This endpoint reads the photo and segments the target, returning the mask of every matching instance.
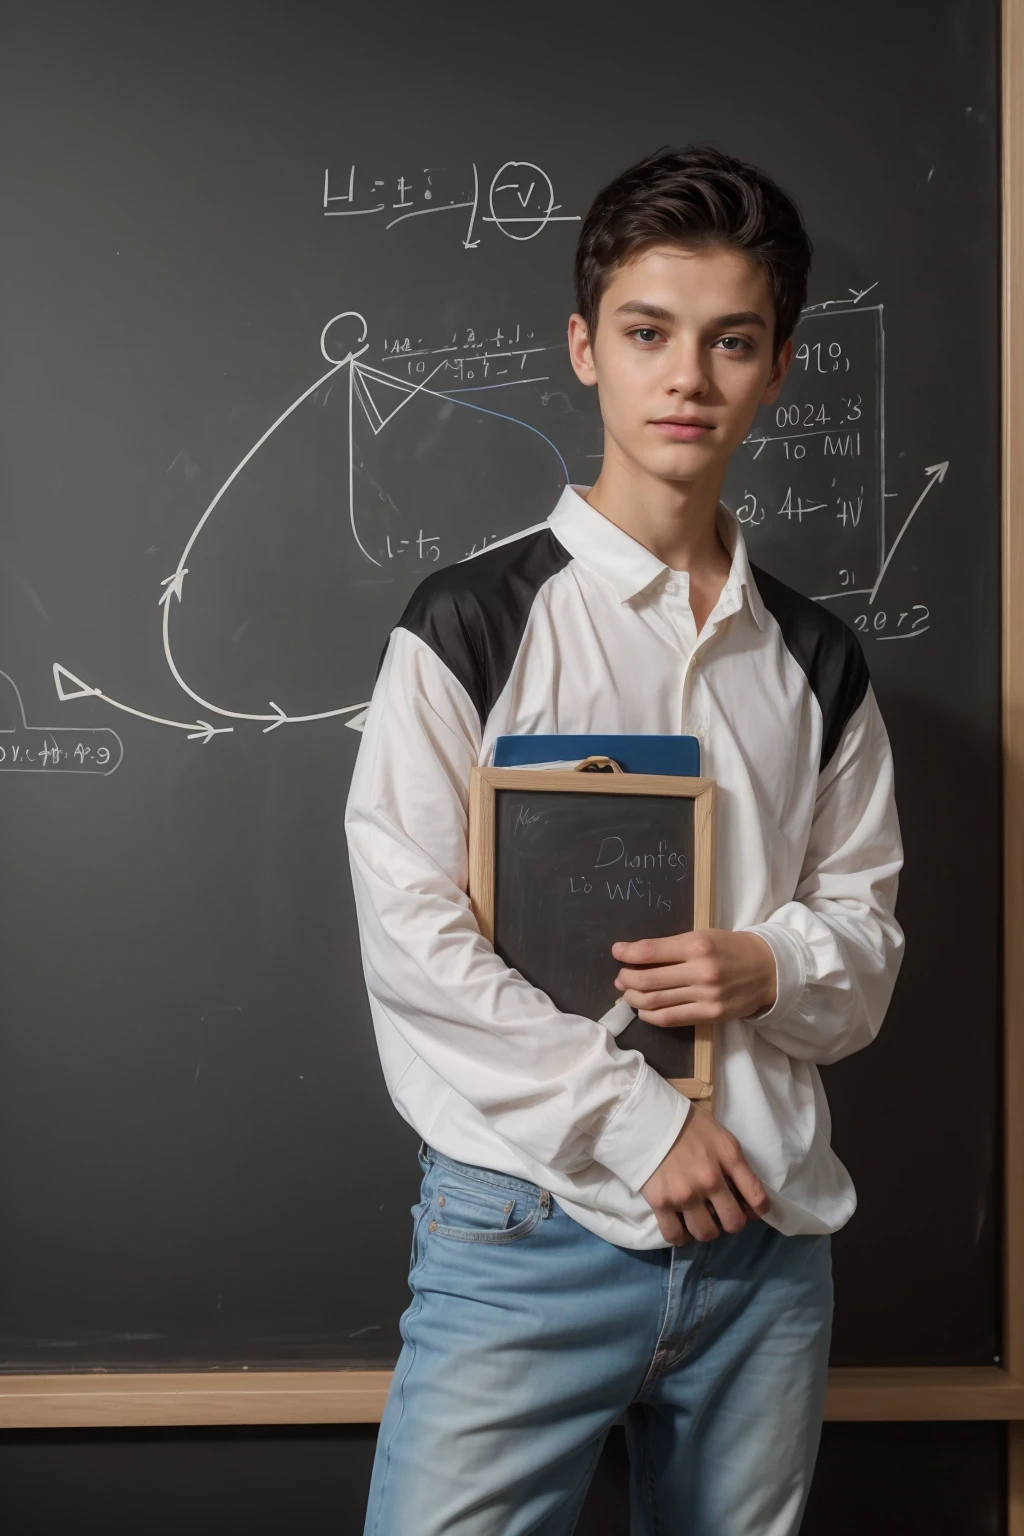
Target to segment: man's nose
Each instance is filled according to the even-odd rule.
[[[702,350],[696,343],[679,343],[673,351],[669,380],[670,388],[687,397],[702,395],[707,392],[709,381],[705,368]]]

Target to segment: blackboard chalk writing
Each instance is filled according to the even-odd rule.
[[[840,510],[836,513],[836,517],[845,528],[848,522],[854,527],[858,527],[863,510],[864,504],[863,486],[855,498],[848,499],[844,497],[837,498]]]
[[[802,364],[806,371],[815,371],[820,374],[834,373],[839,371],[850,372],[850,357],[844,356],[842,345],[837,340],[826,343],[820,342],[812,343],[804,342],[794,351],[794,363]]]
[[[488,336],[472,325],[451,333],[450,340],[442,346],[425,346],[423,337],[407,337],[385,340],[381,362],[403,366],[408,379],[421,379],[431,365],[431,359],[441,358],[446,364],[444,387],[450,392],[470,393],[469,380],[473,389],[491,389],[519,384],[546,382],[549,376],[536,374],[537,363],[529,362],[531,358],[545,353],[565,350],[564,342],[549,345],[529,344],[536,341],[535,333],[518,322],[506,332],[498,324]]]
[[[798,522],[802,522],[804,514],[823,509],[828,505],[827,501],[811,501],[804,503],[803,498],[798,496],[794,505],[791,485],[786,491],[782,505],[777,508],[777,515],[786,516],[791,520],[795,515]]]
[[[514,827],[516,828],[528,826],[541,820],[541,813],[532,811],[525,805],[521,804],[516,808],[517,812]]]
[[[64,728],[32,727],[27,724],[20,692],[13,680],[6,672],[0,671],[0,677],[6,680],[13,692],[17,724],[9,728],[0,728],[0,772],[49,774],[72,773],[107,776],[116,770],[123,758],[123,745],[116,733],[108,728]]]
[[[857,588],[853,567],[844,567],[839,570],[839,591],[817,597],[815,601],[825,601],[844,596],[854,595],[867,597],[869,606],[873,606],[882,582],[897,548],[928,493],[934,485],[942,481],[949,467],[949,460],[926,468],[927,481],[924,488],[915,501],[899,532],[888,549],[871,587]],[[863,507],[863,486],[861,493],[850,513],[851,524],[856,525]],[[866,631],[873,621],[868,614],[860,614],[852,621],[859,630]],[[920,613],[920,625],[925,626],[929,610],[922,604],[916,606]],[[913,631],[918,634],[925,632],[922,626]],[[836,517],[845,522],[842,511]],[[904,604],[910,613],[916,610]],[[896,494],[885,492],[886,497]],[[892,635],[887,638],[898,638]]]
[[[813,402],[803,404],[793,403],[778,406],[775,413],[776,426],[781,427],[802,425],[806,427],[816,424],[824,425],[832,420],[831,416],[826,411],[825,405]]]
[[[860,433],[852,434],[847,434],[843,436],[825,433],[824,452],[826,457],[831,456],[848,457],[852,455],[859,457],[861,450],[861,442]]]
[[[440,557],[440,550],[439,535],[425,535],[421,527],[417,536],[414,540],[396,538],[393,547],[390,536],[386,534],[386,552],[389,560],[403,553],[410,544],[414,546],[420,560],[437,561]]]
[[[758,503],[756,496],[748,490],[744,490],[742,499],[733,510],[740,523],[753,527],[764,521],[766,513],[764,507]]]
[[[915,604],[908,608],[893,612],[878,608],[871,614],[861,613],[855,617],[854,626],[860,632],[881,639],[894,639],[915,638],[927,632],[930,627],[930,610],[925,604]]]
[[[507,161],[493,174],[487,196],[487,213],[481,213],[480,174],[475,161],[468,171],[452,171],[448,168],[427,168],[407,176],[405,172],[379,177],[360,172],[354,162],[332,178],[330,166],[324,170],[323,213],[325,217],[385,215],[385,230],[412,218],[437,213],[461,212],[466,222],[462,243],[465,250],[476,249],[480,243],[477,224],[487,223],[511,240],[522,241],[533,239],[553,222],[579,222],[581,215],[561,213],[550,176],[539,166],[529,161]]]
[[[853,299],[803,311],[794,338],[794,362],[778,401],[760,409],[743,445],[730,464],[723,495],[742,523],[754,560],[763,560],[762,546],[778,552],[768,568],[792,583],[803,567],[805,588],[820,601],[832,601],[853,591],[848,585],[837,591],[830,577],[821,582],[808,568],[812,560],[818,570],[858,569],[866,596],[882,571],[886,555],[885,516],[885,341],[882,304],[860,305]],[[800,547],[786,546],[791,536],[801,541]]]

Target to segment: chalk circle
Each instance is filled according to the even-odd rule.
[[[519,241],[531,240],[539,235],[548,223],[555,206],[554,191],[552,181],[540,167],[531,162],[509,161],[500,167],[493,177],[488,197],[491,216],[497,228],[509,238]],[[524,169],[534,174],[534,185],[539,177],[547,191],[547,203],[542,212],[534,216],[527,217],[517,184],[509,183],[499,186],[499,180],[506,172]],[[495,194],[505,191],[516,191],[519,213],[506,213],[504,223],[495,206]],[[524,223],[535,221],[537,226],[528,233],[519,233],[513,228],[506,227],[507,222]],[[533,186],[526,200],[530,201]]]
[[[366,342],[367,330],[367,321],[358,311],[346,311],[335,316],[327,322],[321,334],[320,342],[321,352],[327,361],[340,366],[354,360],[363,354],[369,348]],[[356,350],[350,348],[341,356],[332,355],[332,351],[328,349],[328,333],[341,322],[351,318],[359,323],[361,330],[358,340],[365,343]],[[340,350],[343,343],[339,332],[332,344],[334,350]]]

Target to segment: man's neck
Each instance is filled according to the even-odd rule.
[[[645,473],[637,464],[624,458],[614,443],[608,440],[602,470],[586,498],[593,507],[675,570],[687,571],[704,585],[720,577],[719,590],[729,572],[730,558],[717,533],[717,512],[724,470],[714,478],[683,482],[668,482]]]
[[[586,497],[588,503],[673,569],[689,573],[689,604],[699,636],[721,595],[731,568],[731,558],[717,531],[717,512],[724,471],[699,481],[667,482],[644,473],[639,466],[622,456],[616,445],[606,437],[606,450],[601,473]]]

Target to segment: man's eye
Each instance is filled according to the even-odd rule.
[[[639,327],[632,330],[630,334],[640,341],[645,342],[657,341],[659,334],[655,328],[649,327]]]
[[[729,335],[719,339],[719,343],[725,351],[736,352],[750,349],[751,343],[745,338],[741,336]]]

